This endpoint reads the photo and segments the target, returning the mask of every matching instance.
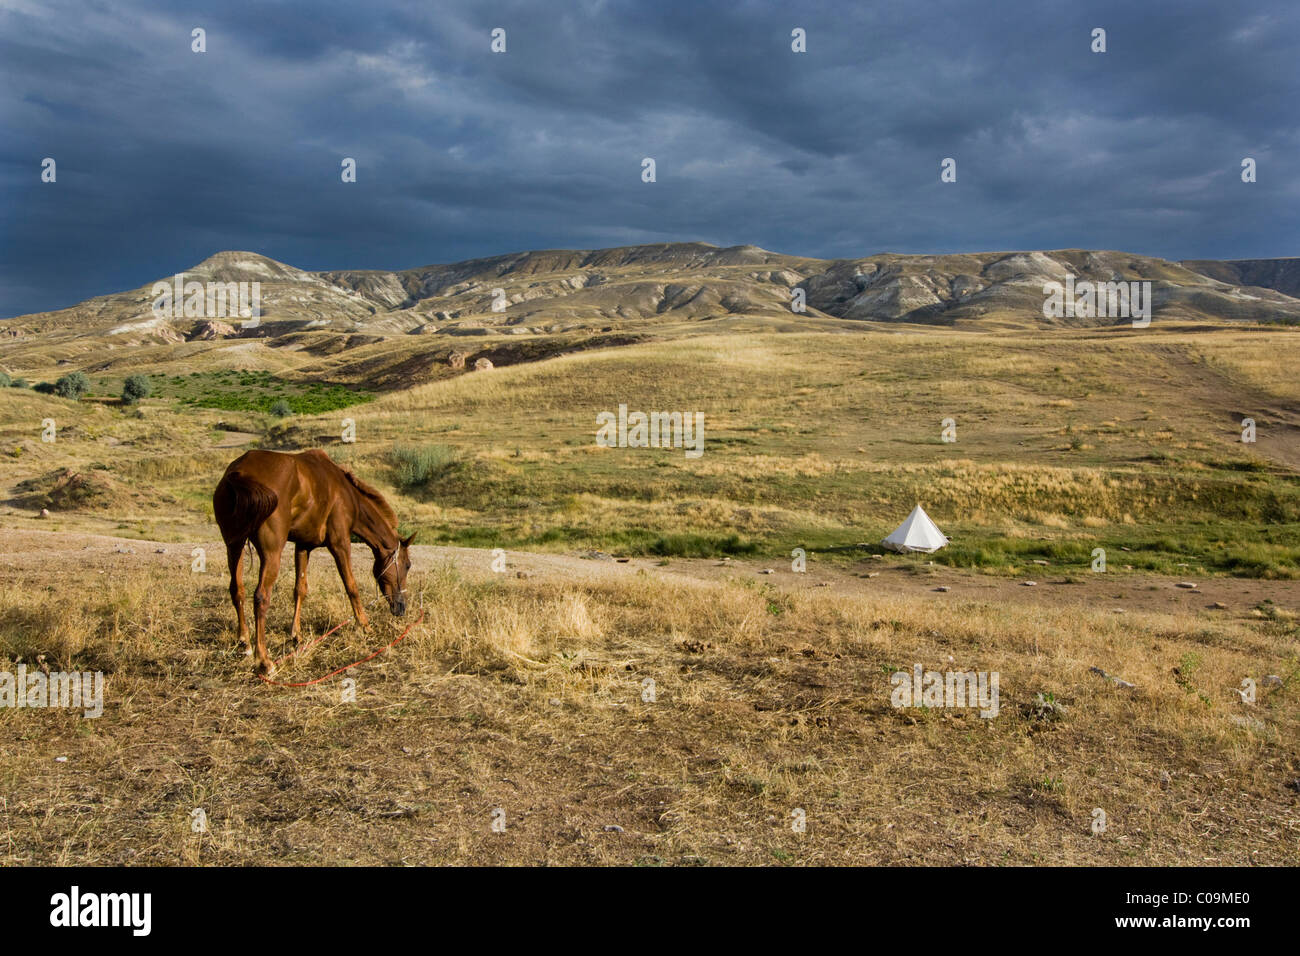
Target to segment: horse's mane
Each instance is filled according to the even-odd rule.
[[[347,468],[339,466],[343,473],[354,487],[365,497],[369,500],[394,529],[398,526],[398,519],[395,512],[379,491],[359,478]]]

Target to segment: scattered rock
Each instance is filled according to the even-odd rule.
[[[1216,601],[1209,607],[1212,609],[1222,610],[1227,608],[1227,605],[1225,603]]]
[[[1176,587],[1184,589],[1197,589],[1197,584],[1193,582],[1178,582]]]
[[[458,351],[453,351],[448,358],[448,366],[455,370],[464,369],[466,361],[468,357],[466,353]]]
[[[758,572],[760,574],[771,574],[775,573],[774,570],[769,568],[770,569],[763,569]]]
[[[479,371],[492,370],[494,367],[493,363],[485,357],[481,357],[474,362],[474,371]]]
[[[1038,586],[1036,581],[1029,580],[1022,582],[1022,586]]]
[[[1048,561],[1039,559],[1035,559],[1033,562],[1034,564],[1044,566],[1048,565]]]
[[[41,518],[49,518],[50,514],[49,510],[45,508],[42,508],[39,513]]]
[[[1278,675],[1266,675],[1260,682],[1263,687],[1279,687],[1283,686],[1283,679]]]
[[[1098,675],[1105,679],[1109,680],[1118,686],[1127,689],[1135,689],[1136,685],[1115,676],[1107,674],[1104,670],[1096,666],[1090,667],[1090,672]]]
[[[938,592],[946,592],[950,591],[950,586],[939,586],[933,589]]]
[[[605,825],[602,829],[606,832],[610,832],[621,833],[625,832],[621,826],[615,825]]]

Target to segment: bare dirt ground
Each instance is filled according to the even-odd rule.
[[[788,565],[751,559],[619,559],[597,553],[588,555],[507,551],[507,571],[576,583],[646,573],[697,580],[721,580],[735,576],[750,577],[778,588],[800,590],[827,588],[829,594],[923,597],[936,603],[972,601],[1050,607],[1072,604],[1121,612],[1198,612],[1214,618],[1250,618],[1253,607],[1266,601],[1285,608],[1300,607],[1300,581],[1215,577],[1204,578],[1174,577],[1124,571],[1117,561],[1106,574],[1036,565],[1032,577],[995,577],[929,563],[923,555],[864,557],[845,566],[819,564],[815,553],[809,556],[808,571],[795,574]],[[224,548],[218,539],[183,544],[81,533],[9,530],[0,535],[0,572],[33,572],[73,565],[107,574],[151,567],[189,566],[192,547],[204,547],[213,573],[226,575]],[[449,560],[468,577],[492,577],[492,549],[416,545],[412,548],[414,573]],[[363,545],[353,545],[353,569],[367,569],[371,554]],[[313,556],[314,573],[333,568],[323,549]],[[282,573],[276,592],[283,600],[292,590],[292,578]],[[286,546],[284,568],[291,569],[291,546]]]

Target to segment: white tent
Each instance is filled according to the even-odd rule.
[[[882,541],[883,545],[895,551],[904,552],[915,551],[931,553],[945,546],[949,540],[938,528],[918,504],[900,526]]]

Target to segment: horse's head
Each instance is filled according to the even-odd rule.
[[[405,581],[410,568],[409,547],[415,537],[415,532],[404,539],[399,539],[398,545],[389,552],[379,548],[375,552],[374,576],[381,592],[388,602],[394,616],[403,616],[406,610],[406,598]]]

